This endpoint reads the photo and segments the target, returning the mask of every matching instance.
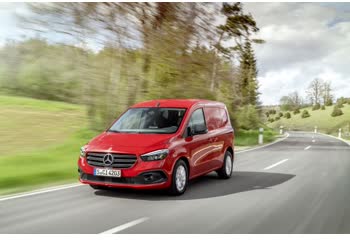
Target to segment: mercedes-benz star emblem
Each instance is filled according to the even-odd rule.
[[[113,159],[114,159],[112,154],[109,153],[107,154],[103,157],[103,162],[105,166],[111,166],[113,163]]]

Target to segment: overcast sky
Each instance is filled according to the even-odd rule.
[[[312,79],[318,77],[332,82],[332,86],[337,97],[342,96],[350,97],[350,3],[245,3],[245,11],[251,12],[257,22],[260,29],[260,37],[267,42],[262,45],[255,46],[258,61],[260,89],[261,94],[260,98],[264,105],[277,104],[282,96],[294,91],[298,91],[305,96],[305,89]],[[26,10],[23,3],[10,4],[6,3],[0,3],[0,47],[8,39],[18,39],[24,32],[16,26],[15,12],[25,14]]]
[[[325,3],[245,3],[245,10],[251,12],[256,20],[260,29],[260,37],[266,41],[265,45],[255,46],[257,58],[258,58],[260,90],[262,94],[261,99],[264,104],[275,104],[279,102],[280,97],[289,93],[295,90],[305,95],[305,90],[312,79],[318,77],[332,82],[332,86],[337,96],[346,96],[350,97],[350,3],[329,4]]]

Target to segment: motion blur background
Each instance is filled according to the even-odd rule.
[[[225,102],[231,114],[231,120],[236,128],[255,129],[246,133],[241,145],[249,145],[257,143],[257,128],[262,124],[259,118],[261,111],[258,97],[257,68],[252,44],[262,44],[263,40],[254,38],[259,30],[253,16],[243,10],[242,3],[225,4],[219,3],[37,3],[33,4],[13,3],[1,3],[3,13],[7,13],[6,9],[16,9],[16,31],[21,33],[18,40],[8,39],[0,49],[0,106],[1,110],[0,125],[0,150],[4,153],[0,158],[0,168],[3,173],[0,179],[0,193],[14,192],[45,183],[70,181],[76,178],[76,160],[79,148],[100,131],[104,130],[119,114],[134,103],[150,99],[165,98],[199,98],[216,100]],[[274,135],[273,131],[266,131],[266,140],[271,141]]]
[[[347,127],[350,120],[350,99],[334,95],[331,88],[323,91],[330,82],[315,78],[307,89],[309,93],[305,99],[297,91],[281,98],[281,106],[263,106],[259,89],[257,59],[254,51],[255,47],[268,44],[259,34],[259,24],[247,9],[245,4],[233,3],[25,3],[0,3],[0,13],[4,16],[15,8],[16,26],[11,29],[6,21],[0,23],[9,36],[0,46],[0,150],[2,154],[0,158],[0,195],[29,189],[47,184],[70,182],[77,178],[76,163],[80,147],[110,124],[117,116],[134,103],[150,99],[167,98],[201,98],[224,102],[228,108],[231,120],[236,132],[235,146],[248,146],[258,144],[258,127],[264,127],[264,142],[275,140],[280,124],[287,128],[311,131],[317,124],[323,132],[336,133],[339,127]],[[343,109],[332,126],[329,126],[333,105]],[[304,110],[310,112],[309,116],[298,114]],[[310,113],[316,104],[318,112]],[[272,76],[273,84],[280,82]],[[321,105],[325,106],[325,111],[321,112]],[[274,89],[277,96],[279,90]]]

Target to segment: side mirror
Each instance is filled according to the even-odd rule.
[[[187,128],[187,132],[186,133],[187,137],[194,135],[194,133],[191,127],[189,125]]]

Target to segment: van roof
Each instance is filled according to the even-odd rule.
[[[223,103],[214,101],[198,99],[159,99],[155,100],[152,100],[139,103],[135,104],[131,108],[152,107],[158,107],[185,108],[189,108],[197,104],[203,104],[207,106],[213,106],[222,107],[226,106]]]

